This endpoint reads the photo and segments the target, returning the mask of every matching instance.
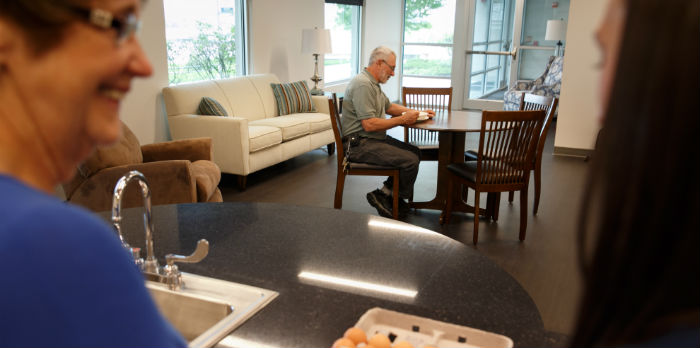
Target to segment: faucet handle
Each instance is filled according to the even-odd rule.
[[[135,265],[137,266],[140,271],[143,271],[144,267],[144,259],[140,257],[140,248],[134,247],[128,247],[128,251],[130,251],[132,257]]]
[[[173,254],[169,254],[165,256],[166,264],[163,268],[163,274],[165,282],[167,283],[170,290],[176,290],[183,287],[183,283],[181,274],[175,262],[188,263],[196,263],[201,261],[208,255],[209,247],[209,241],[202,239],[198,241],[195,251],[190,256],[185,256]]]
[[[174,265],[175,262],[182,263],[195,263],[199,262],[205,258],[208,254],[209,248],[209,243],[206,239],[202,239],[197,242],[196,250],[189,256],[175,255],[177,254],[169,254],[165,256],[166,264],[170,266]]]

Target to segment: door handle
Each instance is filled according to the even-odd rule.
[[[466,54],[476,54],[495,55],[507,55],[511,56],[514,61],[517,57],[517,47],[510,51],[482,51],[468,50],[467,49]]]

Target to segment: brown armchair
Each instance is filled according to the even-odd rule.
[[[151,144],[140,146],[137,137],[123,124],[123,134],[118,143],[107,147],[100,147],[78,168],[78,172],[74,178],[63,186],[67,201],[83,206],[94,211],[106,211],[111,209],[113,190],[117,180],[131,170],[138,170],[147,178],[151,191],[151,200],[153,205],[164,204],[206,202],[222,202],[222,196],[218,186],[221,176],[220,168],[212,160],[211,138],[198,138]],[[143,202],[137,185],[129,185],[123,197],[122,208],[142,206]]]

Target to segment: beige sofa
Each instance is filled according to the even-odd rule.
[[[276,76],[271,74],[263,74],[217,80],[212,80],[167,87],[162,90],[172,139],[182,139],[202,137],[212,137],[213,160],[220,168],[222,172],[238,175],[239,188],[244,189],[247,175],[325,145],[330,156],[334,153],[334,138],[330,120],[327,96],[312,96],[317,113],[303,113],[278,116],[276,101],[270,83],[280,83]],[[196,111],[202,97],[210,97],[219,102],[229,115],[226,117],[197,115]]]

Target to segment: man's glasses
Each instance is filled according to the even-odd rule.
[[[81,16],[91,24],[97,27],[108,30],[111,29],[115,29],[117,33],[117,41],[119,44],[134,34],[140,27],[141,22],[134,13],[129,13],[123,18],[117,18],[111,13],[105,10],[99,9],[89,9],[77,7],[69,7],[70,10]]]
[[[381,61],[387,65],[392,71],[392,72],[396,72],[395,71],[396,66],[395,65],[393,66],[388,63],[384,60],[382,59]]]

